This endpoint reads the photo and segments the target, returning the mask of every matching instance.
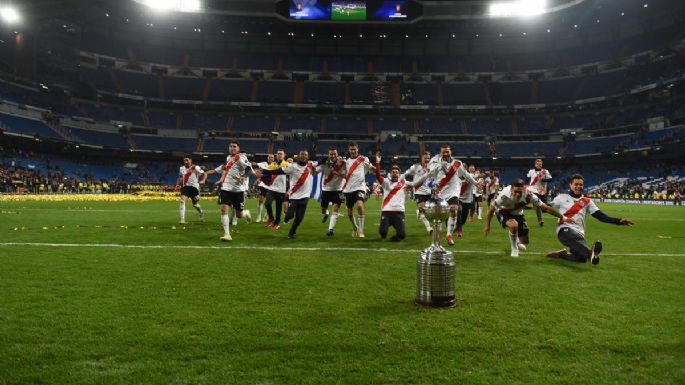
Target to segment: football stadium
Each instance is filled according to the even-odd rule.
[[[685,3],[681,0],[553,0],[393,1],[281,0],[0,0],[0,384],[684,384],[685,376],[685,120]]]

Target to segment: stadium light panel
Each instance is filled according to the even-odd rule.
[[[17,10],[11,7],[2,7],[4,8],[0,9],[0,14],[2,18],[2,20],[8,24],[14,24],[18,22],[19,22],[20,18],[19,14]]]
[[[490,4],[489,11],[489,15],[492,17],[527,17],[539,15],[545,12],[547,5],[547,0],[515,0],[517,1],[499,2]]]
[[[155,10],[162,11],[169,11],[192,12],[196,12],[201,10],[201,5],[200,0],[138,0],[142,3],[151,8]]]

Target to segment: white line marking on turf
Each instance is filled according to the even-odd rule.
[[[208,249],[231,250],[253,250],[276,251],[344,251],[369,252],[400,253],[419,253],[423,251],[418,249],[402,249],[337,247],[333,248],[323,247],[280,247],[258,246],[211,246],[189,245],[136,245],[114,244],[92,244],[70,243],[50,243],[8,242],[6,243],[0,243],[0,247],[22,246],[37,247],[59,247],[112,248],[151,249]],[[685,254],[653,253],[602,253],[602,255],[611,256],[648,256],[671,257],[685,257]],[[450,250],[454,253],[463,254],[504,255],[509,254],[502,251],[494,251]],[[540,253],[528,252],[523,254],[535,255]]]

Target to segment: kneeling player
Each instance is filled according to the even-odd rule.
[[[375,172],[378,183],[382,188],[383,192],[381,219],[379,230],[380,235],[382,239],[386,238],[390,227],[394,227],[397,233],[391,237],[391,241],[399,241],[406,238],[405,221],[405,212],[406,188],[418,187],[431,175],[437,174],[437,171],[432,174],[426,173],[412,181],[406,181],[401,175],[399,167],[395,165],[392,166],[389,179],[383,178],[380,173],[380,168],[381,156],[379,152],[376,156],[376,161]]]
[[[180,167],[177,185],[181,185],[180,207],[179,205],[180,224],[186,224],[185,215],[187,199],[191,199],[194,208],[198,211],[201,222],[204,220],[204,213],[199,203],[200,197],[200,185],[205,183],[207,175],[200,167],[192,164],[192,159],[190,155],[186,155],[183,159],[183,166]]]
[[[565,249],[547,254],[550,258],[559,258],[575,262],[584,263],[588,261],[595,265],[599,263],[599,254],[602,249],[602,242],[596,241],[590,249],[585,240],[585,217],[588,211],[595,218],[602,222],[618,225],[631,226],[635,224],[629,219],[609,217],[600,210],[591,199],[582,195],[584,186],[584,178],[579,174],[574,174],[571,179],[569,193],[557,195],[551,205],[564,214],[557,226],[557,236],[560,242],[569,248],[570,252]],[[569,222],[570,218],[574,222]]]
[[[529,242],[528,233],[528,229],[523,212],[524,208],[530,203],[548,213],[560,219],[564,218],[560,212],[542,202],[533,194],[524,188],[524,183],[522,179],[516,179],[512,185],[503,189],[494,200],[489,208],[483,232],[486,238],[490,232],[490,225],[493,214],[496,212],[497,218],[503,228],[508,229],[511,249],[511,257],[519,257],[519,250],[526,251],[526,246]],[[569,223],[575,223],[574,219],[568,218]]]

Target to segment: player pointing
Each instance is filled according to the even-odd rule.
[[[630,219],[609,217],[600,210],[590,198],[583,196],[584,178],[579,174],[574,174],[571,179],[569,192],[557,196],[551,204],[564,215],[557,225],[557,237],[562,244],[570,248],[570,252],[565,249],[547,254],[550,258],[559,258],[574,262],[584,263],[588,261],[595,265],[599,263],[599,254],[602,249],[601,241],[595,241],[590,249],[585,240],[585,217],[588,212],[595,218],[604,223],[627,226],[635,225]]]

